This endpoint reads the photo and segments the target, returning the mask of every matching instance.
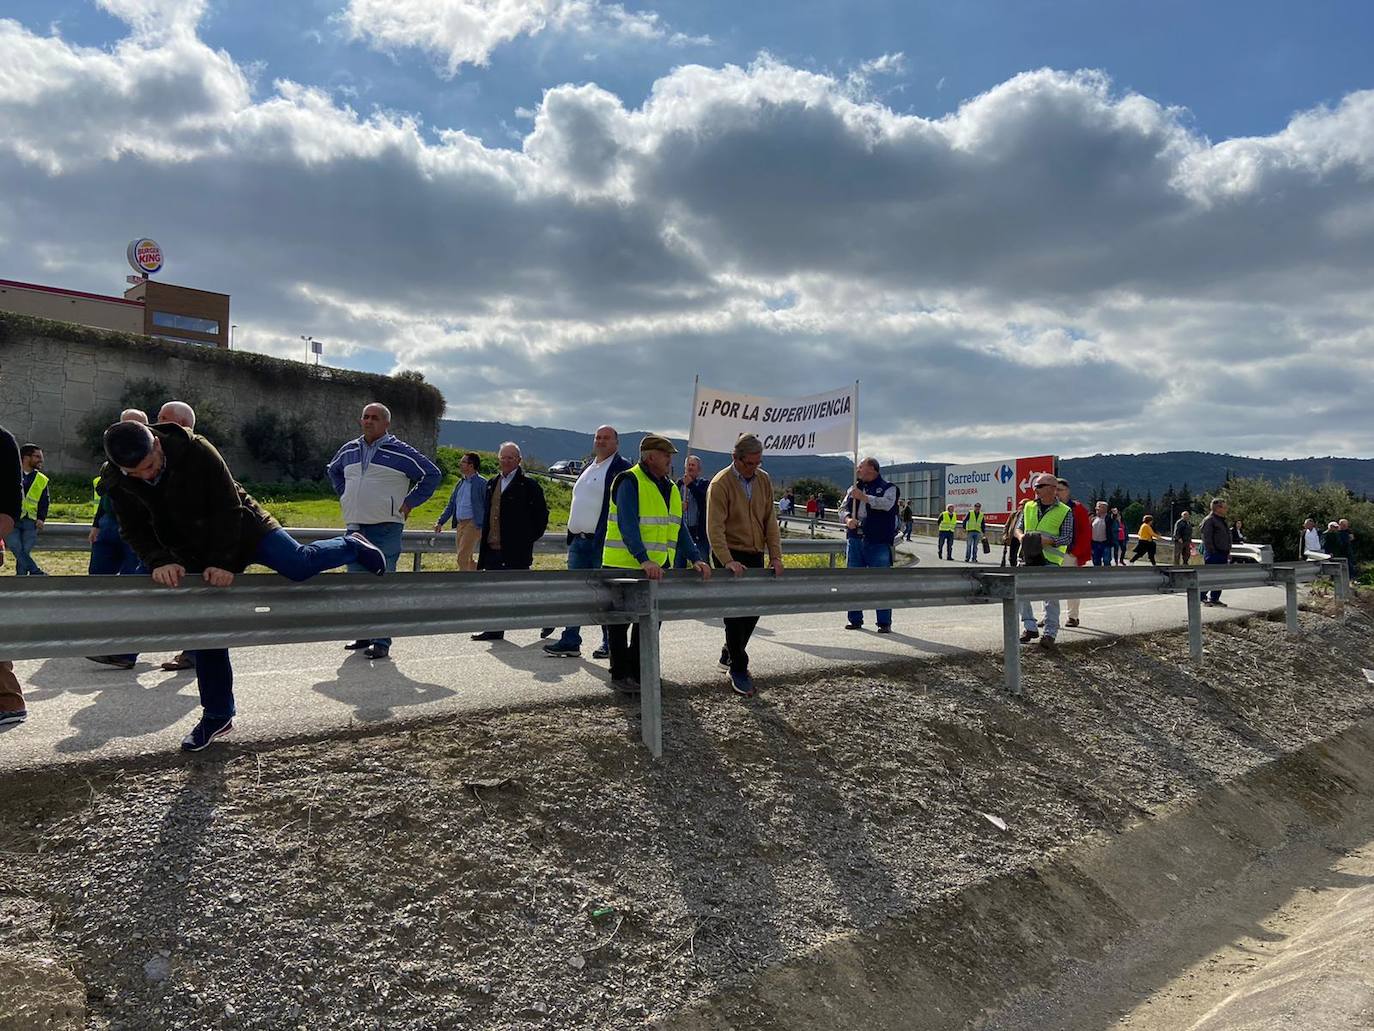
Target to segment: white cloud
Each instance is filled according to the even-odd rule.
[[[763,58],[748,68],[684,66],[661,78],[639,107],[594,84],[548,89],[517,149],[494,148],[455,128],[433,133],[405,114],[356,112],[322,88],[281,80],[257,97],[243,68],[158,7],[120,0],[132,34],[109,51],[82,48],[0,21],[0,175],[8,188],[0,235],[29,277],[97,291],[117,285],[122,241],[149,232],[167,249],[169,280],[232,292],[241,344],[299,357],[299,332],[329,341],[332,356],[381,350],[445,388],[452,415],[591,427],[613,406],[622,424],[683,430],[692,375],[765,393],[801,393],[860,377],[866,438],[885,454],[960,459],[1001,453],[1028,433],[1059,454],[1186,447],[1293,455],[1323,450],[1374,453],[1374,417],[1354,384],[1374,374],[1374,216],[1374,91],[1299,115],[1272,137],[1210,142],[1191,130],[1181,112],[1113,87],[1101,73],[1038,71],[1014,77],[936,121],[901,114],[855,93],[848,81]]]
[[[710,43],[709,37],[694,37],[670,30],[654,12],[629,12],[622,4],[590,0],[350,0],[340,17],[352,38],[365,40],[383,53],[415,48],[429,53],[439,60],[450,77],[466,64],[485,66],[495,48],[522,36],[533,36],[548,29],[633,41],[661,41],[674,46]]]

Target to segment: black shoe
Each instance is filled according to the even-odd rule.
[[[730,669],[730,664],[728,648],[722,647],[718,662],[720,667],[728,673]]]
[[[98,663],[112,666],[117,668],[126,670],[134,667],[136,661],[113,655],[101,655],[99,656],[88,656],[88,660]]]
[[[369,659],[377,660],[389,658],[389,646],[371,645],[364,651],[364,655]]]
[[[469,637],[473,641],[492,641],[504,639],[504,631],[484,631],[482,632],[473,634]]]
[[[371,641],[366,639],[356,640],[344,646],[345,650],[353,651],[366,649],[371,646]]]
[[[556,628],[550,627],[541,628],[539,636],[540,640],[546,639],[553,634]]]
[[[594,659],[603,660],[609,658],[609,649],[604,646],[600,646],[593,651],[592,656]]]
[[[27,712],[23,709],[15,710],[0,712],[0,726],[4,726],[21,723],[25,721],[27,717]]]
[[[890,625],[878,625],[877,630],[878,634],[892,634],[892,626]]]
[[[1040,646],[1046,648],[1053,648],[1055,645],[1055,637],[1051,635],[1045,635],[1040,641]]]
[[[1035,630],[1024,630],[1019,639],[1022,644],[1028,643],[1034,640],[1040,636],[1039,632]]]
[[[193,752],[202,750],[209,746],[214,740],[231,732],[232,728],[232,718],[220,718],[202,717],[196,726],[183,740],[181,746],[183,751]]]
[[[860,630],[864,627],[862,623],[847,623],[844,627],[845,630]]]
[[[1075,617],[1069,617],[1066,621],[1066,627],[1076,627],[1080,626],[1080,620]]]
[[[356,562],[375,575],[380,576],[386,572],[386,560],[382,551],[374,544],[359,532],[354,532],[346,535],[346,539],[351,541],[357,546]]]
[[[193,653],[184,651],[179,653],[170,660],[161,663],[161,668],[165,671],[177,671],[195,668],[196,663]]]
[[[1219,600],[1214,600],[1211,604],[1215,607],[1229,607],[1227,603],[1223,602]]]
[[[630,695],[639,694],[641,691],[641,684],[637,679],[630,677],[614,678],[610,683],[612,688],[619,693]]]
[[[581,655],[580,647],[572,644],[566,644],[561,641],[549,643],[544,645],[542,650],[547,655],[556,657],[575,658],[579,658]]]

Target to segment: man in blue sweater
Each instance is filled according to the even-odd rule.
[[[390,434],[391,413],[385,405],[375,402],[366,405],[359,420],[363,435],[343,445],[327,467],[328,476],[340,499],[347,531],[360,534],[384,553],[387,571],[394,571],[401,551],[402,536],[409,513],[429,499],[442,481],[442,470],[414,448]],[[344,647],[349,650],[362,650],[369,659],[388,659],[391,638],[359,639]],[[349,566],[350,571],[361,571],[362,567]]]
[[[890,568],[893,564],[893,546],[897,532],[899,488],[882,478],[878,461],[870,456],[862,461],[857,470],[857,482],[849,491],[844,502],[848,568]],[[877,633],[887,634],[892,632],[892,609],[876,610]],[[863,625],[863,611],[849,611],[845,630],[860,630]]]

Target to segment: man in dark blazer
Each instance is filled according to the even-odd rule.
[[[573,488],[567,528],[567,566],[570,570],[601,569],[612,486],[618,475],[632,465],[619,452],[619,433],[610,425],[603,425],[595,431],[593,442],[593,460],[586,464]],[[558,657],[576,658],[581,656],[581,626],[565,627],[559,639],[544,646],[544,653]],[[608,658],[609,650],[603,629],[601,642],[593,653],[594,658]],[[541,638],[550,636],[555,628],[543,628]]]
[[[546,532],[548,521],[547,501],[539,484],[522,471],[520,448],[514,442],[505,442],[498,451],[500,472],[488,481],[485,524],[479,550],[478,569],[487,571],[526,570],[532,566],[534,545]],[[474,641],[501,640],[505,631],[485,631],[472,635]]]
[[[706,537],[706,519],[707,495],[710,479],[703,476],[701,460],[697,455],[688,455],[684,468],[684,476],[677,481],[677,486],[682,494],[684,505],[684,522],[699,551],[704,555],[709,555],[709,543]],[[685,552],[678,551],[675,561],[676,568],[687,568]]]

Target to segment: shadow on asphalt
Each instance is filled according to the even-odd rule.
[[[391,660],[370,660],[359,651],[351,653],[342,662],[334,678],[314,684],[312,690],[332,699],[354,707],[356,718],[364,722],[377,722],[393,718],[397,708],[433,702],[456,693],[452,689],[416,680],[403,674]]]

